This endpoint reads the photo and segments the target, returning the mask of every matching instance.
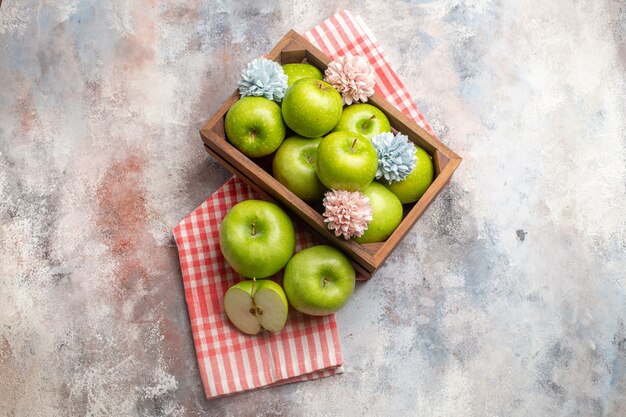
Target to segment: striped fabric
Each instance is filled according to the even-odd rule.
[[[238,179],[232,178],[176,226],[173,231],[178,248],[186,298],[199,368],[207,399],[258,388],[330,376],[342,371],[342,357],[335,316],[318,317],[306,316],[291,309],[288,321],[282,332],[275,334],[266,332],[256,336],[245,335],[232,326],[225,315],[222,303],[223,295],[229,287],[242,279],[228,266],[221,254],[218,241],[219,224],[229,209],[239,201],[256,197],[253,191]],[[365,56],[375,69],[377,77],[376,91],[426,130],[433,132],[385,57],[378,43],[360,18],[356,18],[346,11],[341,11],[305,33],[305,37],[331,57],[349,54]],[[305,230],[297,230],[296,250],[312,245],[312,237]]]

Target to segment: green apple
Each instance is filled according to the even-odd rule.
[[[282,114],[285,124],[299,135],[311,138],[320,137],[331,131],[340,119],[343,105],[341,95],[329,84],[323,81],[312,78],[302,78],[289,87],[282,101]]]
[[[273,176],[295,194],[302,199],[306,201],[310,201],[321,200],[326,189],[319,180],[315,171],[315,161],[317,148],[322,138],[309,139],[297,136],[286,138],[275,154],[273,160]]]
[[[264,278],[274,274],[284,267],[292,256],[295,248],[295,235],[293,223],[287,214],[278,206],[269,202],[258,200],[245,200],[232,207],[220,224],[219,237],[220,248],[226,260],[237,273],[249,278]]]
[[[285,270],[283,284],[286,295],[292,307],[305,314],[320,316],[331,314],[342,308],[346,303],[354,290],[356,273],[348,258],[340,251],[330,246],[320,245],[307,248],[297,253],[290,261]]]
[[[375,106],[369,104],[361,103],[359,104],[353,104],[345,108],[338,123],[333,129],[333,131],[342,131],[357,132],[370,139],[378,134],[385,132],[391,132],[391,126],[389,121],[385,114]]]
[[[333,132],[325,137],[318,146],[316,158],[316,172],[321,182],[329,189],[353,191],[361,190],[368,186],[374,178],[378,167],[378,158],[375,148],[367,138],[355,132]]]
[[[223,301],[225,311],[230,321],[242,332],[253,335],[265,330],[273,332],[279,332],[284,328],[288,315],[288,304],[286,296],[282,288],[276,282],[269,280],[246,280],[232,286],[225,293]]]
[[[352,238],[359,244],[385,241],[393,232],[402,221],[403,213],[403,209],[402,204],[398,198],[384,186],[377,182],[373,182],[361,192],[369,198],[370,205],[372,206],[372,219],[365,233],[360,237]]]
[[[294,83],[300,79],[305,78],[312,78],[320,80],[323,80],[323,75],[321,71],[316,67],[312,65],[303,63],[293,63],[289,64],[285,64],[282,66],[285,73],[288,77],[288,85],[289,87]]]
[[[225,118],[225,132],[229,141],[246,156],[255,158],[268,155],[275,151],[281,144],[286,134],[286,128],[281,116],[281,109],[276,103],[263,97],[254,97],[250,96],[239,99],[228,111]]]
[[[414,170],[403,180],[385,186],[398,197],[402,204],[405,204],[417,201],[426,191],[433,181],[434,177],[434,167],[433,162],[429,154],[423,149],[416,146],[416,153],[417,161]]]

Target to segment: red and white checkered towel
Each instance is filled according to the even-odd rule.
[[[249,336],[238,331],[228,320],[222,304],[223,296],[230,286],[244,279],[229,266],[222,255],[219,246],[219,224],[230,208],[238,202],[248,199],[260,198],[246,185],[236,178],[232,178],[174,228],[174,234],[178,248],[187,302],[198,363],[206,394],[208,398],[271,385],[317,378],[331,375],[339,371],[342,361],[338,334],[334,316],[318,317],[308,316],[291,309],[285,328],[279,333],[265,332],[256,336]],[[309,233],[297,227],[296,251],[311,245],[313,241]]]
[[[222,305],[223,295],[229,287],[243,279],[231,269],[224,259],[219,248],[219,224],[230,208],[240,201],[257,197],[249,187],[236,178],[232,178],[174,228],[173,233],[178,247],[184,287],[198,363],[207,398],[211,398],[262,387],[326,377],[341,372],[342,358],[339,338],[334,315],[322,317],[306,316],[291,309],[287,323],[282,332],[275,334],[267,332],[256,336],[249,336],[240,332],[229,322]],[[362,21],[343,10],[307,32],[304,36],[331,57],[349,54],[367,57],[377,73],[377,92],[424,128],[433,132],[382,53],[379,45]],[[305,231],[296,226],[296,251],[313,244],[312,237]]]

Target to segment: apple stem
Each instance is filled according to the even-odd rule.
[[[354,151],[354,146],[355,146],[357,142],[357,138],[355,138],[351,146],[350,150],[353,151]]]
[[[256,221],[254,221],[253,220],[252,225],[251,235],[254,236],[256,235]]]
[[[329,281],[325,278],[323,278],[322,283],[324,287],[325,287],[328,282]]]
[[[376,118],[376,115],[372,115],[368,120],[372,120]]]

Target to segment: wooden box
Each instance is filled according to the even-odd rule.
[[[230,144],[226,137],[224,129],[224,118],[228,110],[239,98],[239,91],[235,91],[201,129],[200,134],[205,145],[206,151],[233,173],[251,186],[265,198],[281,203],[306,223],[310,229],[328,243],[340,249],[351,258],[358,271],[368,278],[382,265],[397,245],[445,186],[461,162],[461,158],[437,139],[413,122],[379,95],[370,96],[368,103],[373,104],[384,112],[389,119],[393,129],[407,135],[410,140],[427,151],[434,161],[435,173],[435,180],[418,202],[405,205],[403,221],[389,238],[384,242],[361,245],[353,241],[335,237],[334,233],[326,228],[320,207],[313,207],[302,200],[271,176],[271,164],[272,156],[256,159],[250,159]],[[317,66],[323,73],[331,59],[295,31],[291,30],[280,41],[266,57],[282,64],[302,62],[305,58],[308,63]]]

